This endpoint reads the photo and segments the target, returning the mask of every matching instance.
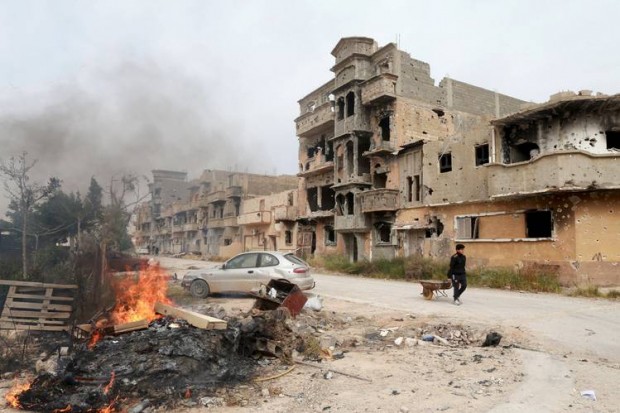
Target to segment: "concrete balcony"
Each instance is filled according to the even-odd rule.
[[[371,105],[383,103],[396,99],[396,84],[398,76],[388,73],[382,74],[372,78],[363,83],[361,89],[361,97],[363,105]]]
[[[295,221],[297,217],[297,207],[285,205],[275,206],[273,213],[275,222],[286,221]]]
[[[316,155],[313,157],[308,159],[303,166],[304,170],[299,173],[298,176],[303,177],[318,175],[324,173],[333,171],[334,165],[334,161],[326,161],[325,155],[321,153]]]
[[[356,215],[334,216],[334,230],[341,232],[364,232],[370,230],[371,224],[369,215],[361,214]]]
[[[228,187],[225,191],[226,198],[241,197],[243,196],[243,188],[240,186],[230,186],[232,187]]]
[[[396,151],[392,145],[390,141],[382,141],[379,143],[373,145],[371,142],[371,148],[367,151],[363,152],[362,156],[366,157],[371,156],[377,156],[394,155]]]
[[[512,164],[488,164],[489,197],[493,198],[512,197],[542,193],[565,192],[598,189],[606,189],[619,188],[618,178],[620,174],[620,154],[611,154],[597,155],[582,151],[570,151],[542,155],[530,161]]]
[[[222,228],[226,227],[224,218],[209,218],[206,225],[207,229],[220,228]]]
[[[332,106],[331,102],[327,102],[315,108],[313,112],[308,112],[300,116],[295,120],[296,124],[296,132],[297,136],[303,137],[315,134],[325,129],[329,129],[333,128],[334,116],[335,112],[332,111]]]
[[[372,179],[370,173],[365,173],[360,176],[355,175],[345,179],[342,183],[334,184],[331,188],[335,190],[350,186],[372,186]]]
[[[378,189],[374,190],[364,191],[356,195],[362,212],[365,213],[385,211],[395,211],[399,209],[399,191],[395,189]]]
[[[198,231],[199,229],[199,224],[197,223],[187,223],[183,225],[183,230],[187,232],[192,231]]]
[[[271,221],[271,211],[254,211],[256,212],[251,212],[243,214],[237,217],[238,225],[254,225],[269,224]]]
[[[226,195],[225,191],[221,190],[220,191],[216,191],[209,194],[208,194],[207,198],[207,202],[210,203],[222,202],[226,202]]]
[[[223,223],[225,227],[237,227],[238,225],[238,221],[237,216],[225,216],[224,219]]]

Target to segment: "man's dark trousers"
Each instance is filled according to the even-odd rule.
[[[467,287],[467,278],[465,274],[453,274],[452,277],[452,282],[454,289],[454,299],[457,300],[466,289]]]

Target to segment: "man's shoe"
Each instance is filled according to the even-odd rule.
[[[453,303],[458,306],[462,304],[461,303],[458,299],[454,299]]]

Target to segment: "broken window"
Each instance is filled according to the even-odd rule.
[[[325,152],[325,161],[328,162],[333,161],[334,157],[333,144],[333,142],[329,142],[327,145],[327,148]]]
[[[369,158],[361,156],[359,154],[363,154],[364,152],[369,151],[371,142],[370,136],[359,136],[358,139],[358,168],[357,174],[360,176],[366,173],[370,173],[370,168],[371,164]]]
[[[352,91],[346,95],[346,103],[347,117],[354,115],[355,111],[355,93]]]
[[[475,147],[475,162],[476,166],[484,165],[489,163],[489,146],[488,144],[484,144]]]
[[[318,202],[318,189],[315,187],[311,188],[307,188],[307,198],[309,207],[312,212],[316,211],[319,209]]]
[[[613,149],[620,150],[620,130],[610,130],[605,132],[606,140],[606,145],[607,149]]]
[[[350,192],[346,194],[347,215],[353,215],[354,213],[354,194]]]
[[[343,194],[338,194],[336,197],[336,208],[335,208],[337,216],[338,215],[343,215],[344,208],[345,202],[345,198]]]
[[[380,120],[379,125],[380,130],[382,139],[384,141],[389,141],[390,139],[390,118],[389,116],[385,116]]]
[[[292,243],[292,231],[290,230],[286,230],[285,233],[285,244],[287,245],[291,245]]]
[[[379,243],[391,243],[392,224],[385,222],[380,222],[376,224],[375,225]]]
[[[471,217],[461,217],[457,218],[457,239],[475,239],[479,238],[479,217],[475,216]]]
[[[452,160],[451,153],[446,153],[439,156],[439,159],[440,173],[444,173],[452,171]]]
[[[415,201],[421,201],[421,188],[420,175],[415,175],[413,181],[413,191],[415,199]]]
[[[526,232],[526,237],[531,238],[552,238],[553,225],[552,214],[550,210],[534,210],[525,212]]]
[[[406,187],[407,191],[407,202],[412,202],[413,198],[413,181],[412,177],[409,176],[405,179],[407,179],[407,183]]]
[[[340,120],[344,119],[345,107],[345,102],[343,97],[340,97],[337,102],[337,103],[338,108],[337,119]]]
[[[325,245],[328,246],[335,246],[336,244],[336,235],[335,231],[333,227],[329,225],[325,226]]]
[[[379,189],[386,188],[387,182],[387,173],[377,173],[377,171],[374,175],[373,184],[374,188]]]
[[[353,143],[352,141],[348,141],[346,145],[346,150],[345,148],[346,156],[346,161],[347,163],[346,168],[346,172],[349,176],[353,175],[354,169],[354,148]]]
[[[333,209],[335,205],[335,193],[330,186],[324,186],[320,188],[321,192],[321,210],[329,211]]]

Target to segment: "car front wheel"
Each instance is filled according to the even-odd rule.
[[[190,292],[194,297],[201,298],[206,298],[209,294],[210,290],[208,285],[205,281],[201,280],[194,280],[190,286]]]

